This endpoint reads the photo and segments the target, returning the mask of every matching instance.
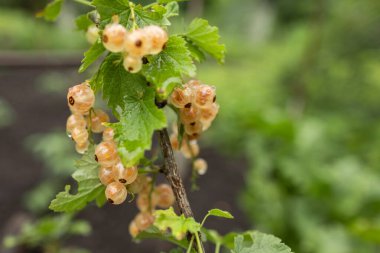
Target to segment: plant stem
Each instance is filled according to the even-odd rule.
[[[134,4],[131,2],[129,2],[129,5],[131,13],[130,18],[132,22],[132,31],[134,31],[137,27],[136,21],[134,8]]]
[[[186,253],[190,253],[191,251],[194,239],[194,236],[191,236],[191,240],[190,240],[188,248],[186,252]]]
[[[95,6],[91,4],[91,2],[84,0],[73,0],[73,1],[86,6],[94,7]]]
[[[193,217],[193,213],[190,206],[183,183],[179,173],[177,165],[174,156],[167,129],[158,130],[159,134],[160,145],[163,153],[164,161],[164,167],[163,171],[173,190],[176,200],[178,206],[181,213],[188,217]],[[198,252],[200,253],[204,253],[203,246],[199,239],[199,234],[194,234],[195,237],[198,238],[197,244]],[[191,239],[188,237],[189,241]]]
[[[219,253],[220,251],[221,244],[219,243],[217,243],[215,247],[215,253]]]

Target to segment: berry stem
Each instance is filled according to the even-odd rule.
[[[91,4],[91,2],[84,0],[73,0],[73,1],[81,4],[86,6],[95,7],[95,6]]]
[[[137,27],[135,16],[134,5],[132,2],[129,2],[129,5],[131,13],[130,18],[132,22],[132,31],[134,31]]]
[[[166,128],[158,131],[159,133],[159,139],[161,148],[163,153],[164,161],[164,167],[163,172],[165,175],[171,186],[175,196],[177,204],[181,213],[188,217],[194,217],[193,213],[190,206],[184,186],[181,178],[179,172],[174,156],[172,147],[170,141],[168,132]],[[204,251],[203,244],[199,239],[199,235],[195,233],[196,240],[198,236],[197,244],[198,252],[203,253]],[[187,238],[191,241],[191,236]]]

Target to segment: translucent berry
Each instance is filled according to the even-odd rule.
[[[199,147],[196,140],[190,140],[192,141],[184,142],[182,143],[181,147],[181,151],[185,157],[189,159],[189,158],[196,157],[199,153]]]
[[[151,26],[147,26],[142,29],[144,30],[151,43],[149,51],[149,54],[153,54],[154,55],[159,53],[163,50],[164,46],[168,40],[168,36],[165,30],[158,26],[152,25]]]
[[[127,181],[126,184],[130,184],[134,182],[137,178],[138,174],[138,168],[136,166],[132,166],[125,169],[123,173],[123,178]]]
[[[174,88],[173,92],[171,94],[169,101],[171,104],[178,108],[190,108],[193,96],[193,91],[188,87],[183,89],[176,87],[178,88]]]
[[[96,42],[99,37],[99,30],[96,26],[96,24],[95,26],[94,24],[89,26],[86,32],[86,38],[87,40],[90,44],[94,44]]]
[[[186,133],[187,134],[191,136],[199,136],[202,132],[202,123],[199,121],[195,121],[184,125],[184,129]]]
[[[80,146],[85,145],[83,144],[87,143],[89,135],[88,136],[88,132],[86,128],[76,127],[71,131],[71,136],[74,141]]]
[[[138,227],[137,226],[135,221],[132,221],[129,226],[129,232],[132,237],[135,238],[139,233],[140,232]]]
[[[180,118],[182,123],[185,124],[190,124],[190,123],[198,121],[200,117],[200,111],[197,107],[193,106],[189,107],[191,108],[186,108],[180,109]]]
[[[120,52],[124,50],[124,43],[126,38],[127,32],[127,30],[121,25],[117,23],[111,23],[113,24],[109,24],[104,28],[103,35],[102,39],[104,47],[108,50],[115,53]]]
[[[115,172],[113,168],[111,167],[103,167],[99,169],[99,171],[98,176],[100,180],[103,185],[107,185],[113,182],[115,177]]]
[[[95,101],[95,97],[94,93],[88,83],[83,83],[69,88],[67,96],[68,104],[72,112],[75,113],[85,114],[90,110],[93,105]]]
[[[149,198],[149,193],[142,193],[138,195],[137,199],[136,204],[138,208],[141,212],[146,212],[155,208],[157,204],[157,199],[155,195],[156,194],[151,194]]]
[[[193,169],[200,175],[204,175],[206,172],[208,167],[207,163],[204,159],[200,158],[199,158],[195,160],[193,164]]]
[[[201,86],[201,84],[199,80],[194,80],[194,79],[189,81],[183,86],[188,87],[192,89],[196,89],[200,84]]]
[[[216,97],[215,91],[215,87],[203,84],[203,85],[198,86],[195,91],[194,102],[197,106],[202,107],[207,107],[209,106],[215,101]]]
[[[103,139],[103,141],[112,141],[114,138],[114,132],[113,128],[109,127],[108,127],[104,129],[102,137]]]
[[[76,143],[75,148],[77,152],[77,153],[82,154],[83,154],[88,150],[89,142],[88,140],[87,142],[86,142],[82,144],[80,144]]]
[[[170,141],[171,145],[174,150],[178,150],[179,148],[178,136],[176,134],[172,134],[170,137]]]
[[[119,162],[119,158],[116,145],[113,142],[110,141],[106,142],[102,142],[98,144],[95,150],[95,153],[96,159],[101,166],[106,167],[110,167],[118,163]]]
[[[124,50],[128,52],[128,54],[129,54],[135,57],[142,57],[145,55],[149,54],[150,44],[150,42],[145,31],[141,30],[135,30],[128,34],[125,41],[124,46]]]
[[[159,184],[155,189],[155,194],[157,197],[157,205],[162,208],[168,208],[174,204],[175,200],[174,194],[171,187],[167,184]]]
[[[100,109],[95,109],[93,113],[91,113],[91,128],[92,132],[96,133],[100,133],[103,132],[106,127],[102,124],[110,121],[110,119],[107,113],[104,111]]]
[[[140,71],[142,67],[143,62],[142,61],[141,57],[137,57],[130,55],[129,55],[124,58],[123,65],[125,69],[126,70],[132,73],[136,73]]]
[[[202,108],[201,111],[201,116],[200,118],[202,122],[205,121],[213,121],[215,118],[219,110],[219,105],[215,103],[214,103],[209,106],[210,107]]]
[[[117,182],[113,182],[109,184],[108,184],[105,191],[106,197],[109,202],[116,205],[120,204],[124,202],[127,196],[127,190],[124,185],[124,184]]]
[[[136,223],[137,228],[141,231],[143,231],[151,226],[154,222],[154,216],[151,214],[147,212],[141,212],[136,216],[134,220]]]
[[[80,114],[73,114],[68,117],[66,125],[66,131],[69,133],[71,133],[74,128],[85,128],[86,126],[86,121],[84,117]]]

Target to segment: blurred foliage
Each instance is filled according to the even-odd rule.
[[[0,98],[0,128],[8,126],[12,124],[14,120],[14,114],[13,110],[6,100]]]
[[[229,40],[228,49],[229,53],[224,66],[205,65],[199,68],[201,79],[217,85],[221,110],[213,130],[209,136],[215,146],[224,146],[226,151],[245,155],[251,164],[246,179],[246,188],[241,197],[241,204],[255,228],[279,236],[296,252],[311,253],[364,253],[379,252],[380,234],[380,153],[380,29],[380,2],[369,0],[358,1],[350,0],[334,1],[323,0],[317,1],[250,1],[252,14],[248,23],[247,5],[225,10],[232,5],[232,1],[214,1],[224,3],[217,6],[218,12],[214,19],[225,27],[235,27],[236,31],[251,31]],[[267,30],[271,31],[267,37],[254,28],[267,25]],[[229,13],[234,16],[241,11],[242,18],[221,17]],[[260,12],[268,13],[274,16],[260,17]],[[237,21],[235,25],[230,23],[229,18]],[[229,28],[225,32],[228,38]]]

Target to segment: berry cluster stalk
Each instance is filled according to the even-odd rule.
[[[158,130],[159,134],[160,145],[163,153],[164,159],[164,166],[163,171],[173,190],[180,212],[187,217],[194,217],[193,213],[191,209],[183,183],[181,178],[179,172],[174,156],[167,129]],[[198,248],[198,252],[205,252],[202,242],[200,242]]]

